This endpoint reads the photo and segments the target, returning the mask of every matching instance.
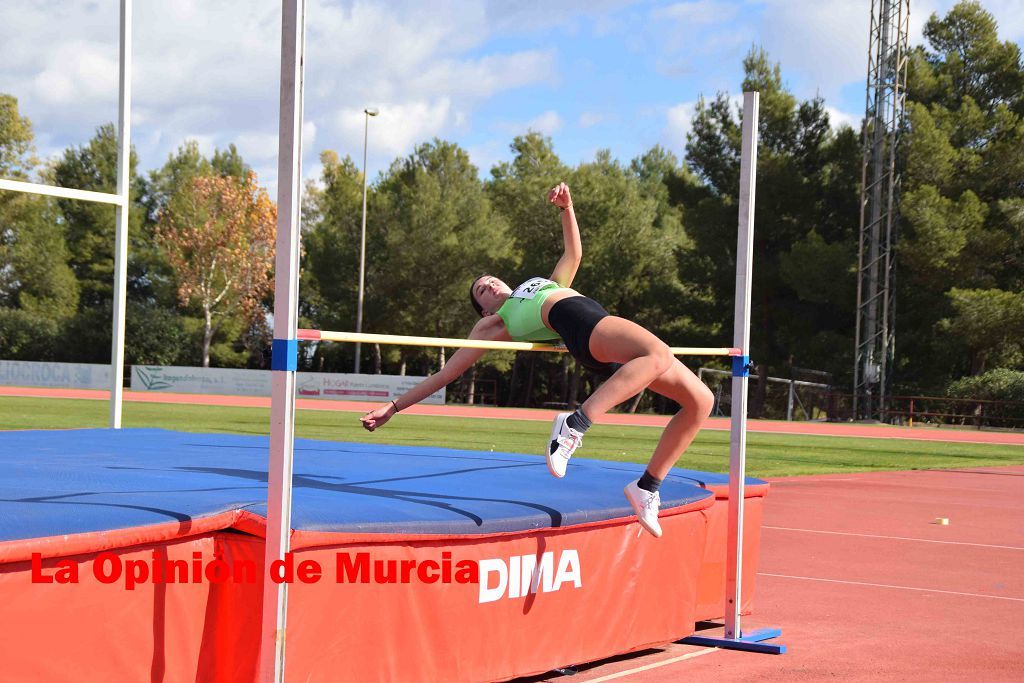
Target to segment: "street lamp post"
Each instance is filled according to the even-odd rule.
[[[365,271],[366,233],[367,180],[367,155],[368,123],[369,117],[378,115],[379,111],[377,108],[367,108],[363,110],[365,115],[364,124],[363,195],[362,204],[362,222],[359,278],[356,329],[356,333],[362,333],[362,323]],[[361,343],[356,342],[355,351],[354,373],[360,374]]]

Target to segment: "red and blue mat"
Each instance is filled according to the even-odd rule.
[[[621,489],[644,470],[640,465],[576,458],[565,480],[552,479],[542,458],[529,455],[295,439],[291,546],[296,562],[310,560],[323,569],[321,581],[290,584],[287,674],[300,680],[374,679],[481,680],[531,674],[674,640],[692,633],[694,621],[721,615],[724,554],[726,476],[675,469],[662,486],[663,540],[641,534]],[[268,449],[267,437],[135,429],[6,432],[0,435],[0,598],[7,604],[0,640],[11,648],[3,669],[14,679],[65,680],[86,669],[124,679],[146,678],[158,668],[170,678],[241,680],[255,676],[262,591]],[[111,552],[120,562],[244,560],[257,566],[257,581],[166,583],[143,579],[130,589],[95,578],[112,565]],[[401,574],[402,561],[409,566],[472,562],[479,568],[479,584],[422,580],[431,574]],[[768,484],[748,477],[748,558],[756,564],[760,504]],[[40,575],[53,576],[63,562],[80,568],[77,583],[41,583]],[[340,577],[342,555],[353,573],[361,557],[369,558],[365,576]]]

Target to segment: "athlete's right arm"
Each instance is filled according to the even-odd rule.
[[[487,349],[460,348],[447,361],[442,369],[424,380],[396,399],[366,414],[360,418],[363,426],[369,431],[373,431],[384,424],[399,411],[416,404],[457,379],[467,370],[485,353]],[[501,341],[511,340],[501,318],[496,315],[489,315],[482,318],[474,327],[469,335],[470,339]]]
[[[570,287],[581,263],[582,249],[579,227],[574,212],[571,196],[568,186],[563,182],[548,192],[548,201],[560,208],[563,233],[564,252],[555,267],[550,278],[562,287]]]

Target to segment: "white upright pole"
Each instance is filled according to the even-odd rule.
[[[756,171],[759,92],[745,92],[743,108],[739,204],[738,238],[737,242],[734,335],[733,346],[740,349],[741,355],[733,358],[732,407],[730,442],[730,468],[725,620],[725,639],[741,638],[740,614],[742,605],[743,532],[747,414],[751,289]]]
[[[297,333],[299,222],[301,175],[302,91],[304,42],[304,0],[282,0],[282,19],[277,229],[275,267],[274,336],[272,354],[272,401],[268,479],[267,520],[263,606],[261,628],[260,679],[266,682],[284,681],[287,602],[287,584],[271,582],[269,571],[273,562],[284,558],[290,547],[292,481],[294,440],[295,378],[297,363]]]
[[[109,426],[114,429],[120,429],[122,416],[127,260],[128,228],[130,189],[130,156],[131,58],[132,0],[121,0],[120,9],[119,54],[119,103],[116,193],[120,199],[115,220],[114,278],[111,353],[111,382]]]

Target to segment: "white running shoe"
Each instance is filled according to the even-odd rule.
[[[566,420],[573,413],[563,413],[556,416],[552,427],[551,438],[547,450],[547,462],[550,472],[559,479],[565,476],[568,463],[573,454],[582,444],[583,434],[567,425]]]
[[[655,537],[660,538],[663,533],[658,520],[658,515],[660,507],[660,493],[656,492],[652,493],[637,486],[639,479],[629,483],[625,488],[624,492],[638,518],[641,525]]]

